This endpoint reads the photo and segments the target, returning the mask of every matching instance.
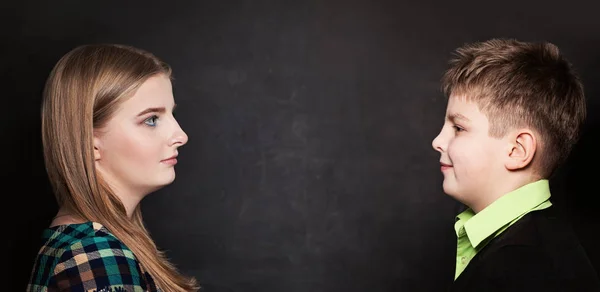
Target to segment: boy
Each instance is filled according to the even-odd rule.
[[[586,115],[586,106],[583,87],[575,72],[552,43],[528,43],[515,40],[493,39],[485,42],[469,44],[457,49],[456,55],[442,79],[442,88],[448,100],[444,125],[431,146],[441,154],[440,159],[444,192],[468,207],[466,211],[459,214],[455,226],[457,237],[457,254],[455,278],[451,291],[600,291],[600,282],[583,249],[569,227],[558,220],[550,201],[549,178],[561,163],[566,159],[577,139]]]

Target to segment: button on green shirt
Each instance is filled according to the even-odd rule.
[[[458,277],[478,251],[482,249],[489,240],[497,236],[522,217],[532,211],[544,209],[551,206],[549,184],[548,180],[543,179],[523,186],[502,196],[480,212],[476,214],[470,209],[465,210],[456,217],[455,229],[457,236],[457,246],[455,280]]]

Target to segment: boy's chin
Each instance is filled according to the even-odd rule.
[[[446,180],[444,180],[443,185],[443,191],[445,194],[449,196],[454,197],[456,196],[456,189],[451,183]]]
[[[448,183],[444,182],[443,187],[443,192],[450,197],[462,203],[464,201],[462,197],[455,187],[451,185]]]

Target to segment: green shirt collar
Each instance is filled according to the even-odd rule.
[[[523,186],[501,197],[480,212],[476,214],[470,209],[468,209],[458,215],[455,225],[456,234],[460,237],[466,233],[472,246],[476,249],[480,243],[506,225],[541,204],[547,201],[550,197],[549,180],[543,179]]]

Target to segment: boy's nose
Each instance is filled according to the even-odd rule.
[[[432,144],[433,149],[439,152],[443,152],[444,150],[442,145],[442,139],[441,134],[442,134],[441,132],[433,139]]]

